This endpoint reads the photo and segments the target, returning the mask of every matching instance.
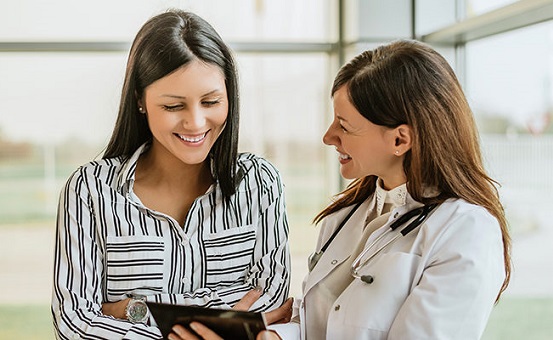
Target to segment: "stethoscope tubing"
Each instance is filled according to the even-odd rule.
[[[374,277],[369,275],[361,275],[357,272],[384,249],[401,237],[405,236],[419,226],[427,218],[429,214],[438,204],[430,204],[420,208],[418,208],[411,211],[402,216],[391,225],[388,230],[380,235],[367,247],[360,253],[352,263],[350,271],[352,276],[357,279],[361,279],[362,281],[370,284],[374,281]],[[401,225],[418,213],[419,214],[411,223],[401,230],[393,237],[380,247],[361,263],[363,257],[385,237],[396,230]]]
[[[389,230],[381,235],[370,244],[369,247],[365,248],[361,254],[356,258],[352,264],[351,271],[352,275],[356,278],[361,278],[358,273],[358,270],[364,266],[373,258],[377,255],[385,248],[390,244],[396,241],[396,240],[403,235],[399,233],[389,240],[383,245],[379,247],[379,248],[360,264],[361,259],[383,238],[394,230]]]

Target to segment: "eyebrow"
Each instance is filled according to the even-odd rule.
[[[340,120],[349,124],[348,120],[341,116],[340,115],[336,115],[336,118]]]
[[[160,96],[162,97],[166,97],[178,99],[186,99],[186,97],[185,96],[181,96],[172,94],[164,94]],[[215,89],[213,90],[208,92],[202,95],[202,97],[210,96],[211,95],[218,92],[222,92],[223,91],[219,89]]]

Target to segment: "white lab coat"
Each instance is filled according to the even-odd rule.
[[[504,278],[504,266],[502,236],[497,220],[485,209],[459,199],[449,200],[438,206],[420,227],[387,247],[358,271],[362,275],[368,274],[374,276],[374,283],[368,284],[356,279],[344,290],[334,303],[327,320],[326,339],[479,339],[483,332]],[[305,323],[306,315],[317,308],[319,298],[325,294],[317,294],[321,282],[329,279],[328,275],[338,266],[349,258],[361,236],[368,203],[364,202],[353,215],[330,245],[314,269],[306,276],[303,286],[303,300],[297,300],[295,312],[299,314],[300,325],[292,323],[274,327],[283,339],[297,338],[298,332],[304,340],[320,325]],[[321,248],[352,207],[348,207],[329,216],[322,221],[317,250]],[[367,241],[366,246],[388,229],[391,222],[408,211],[422,205],[407,195],[406,204],[395,209],[390,213],[384,226],[374,231]],[[393,235],[388,235],[372,249],[387,241]],[[327,286],[333,282],[325,281]]]

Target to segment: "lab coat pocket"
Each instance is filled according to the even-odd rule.
[[[207,268],[206,275],[207,280],[206,285],[208,288],[215,289],[232,285],[242,280],[252,264],[252,256],[256,240],[256,225],[245,225],[210,234],[204,242],[205,247]]]
[[[136,235],[131,236],[110,236],[107,238],[106,251],[106,276],[108,300],[113,301],[126,297],[126,294],[136,294],[149,295],[161,292],[163,283],[164,249],[163,237]]]
[[[416,268],[420,262],[420,256],[414,254],[398,252],[391,252],[377,256],[358,271],[362,275],[369,275],[373,276],[373,282],[369,284],[364,282],[359,279],[355,279],[342,295],[347,298],[341,306],[346,308],[345,319],[346,323],[359,328],[383,331],[388,332],[397,314],[410,292]]]

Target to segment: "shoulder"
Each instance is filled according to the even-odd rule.
[[[461,222],[465,225],[479,224],[499,226],[499,222],[497,220],[488,210],[481,206],[470,203],[462,199],[449,199],[442,203],[435,212],[436,219],[448,220],[451,223],[457,223]]]
[[[80,166],[70,175],[66,185],[73,186],[84,182],[89,183],[95,179],[104,182],[114,182],[120,172],[123,165],[123,159],[119,157],[114,158],[102,159],[91,161]]]
[[[499,222],[488,210],[481,206],[473,204],[461,199],[450,199],[441,204],[430,216],[425,224],[425,231],[426,237],[432,238],[436,242],[440,244],[448,244],[453,243],[473,247],[484,246],[493,242],[501,242],[502,237]]]
[[[279,170],[269,161],[259,156],[249,153],[239,153],[237,161],[237,170],[241,182],[251,183],[251,181],[257,182],[261,185],[266,185],[272,183],[281,182],[281,176]]]

